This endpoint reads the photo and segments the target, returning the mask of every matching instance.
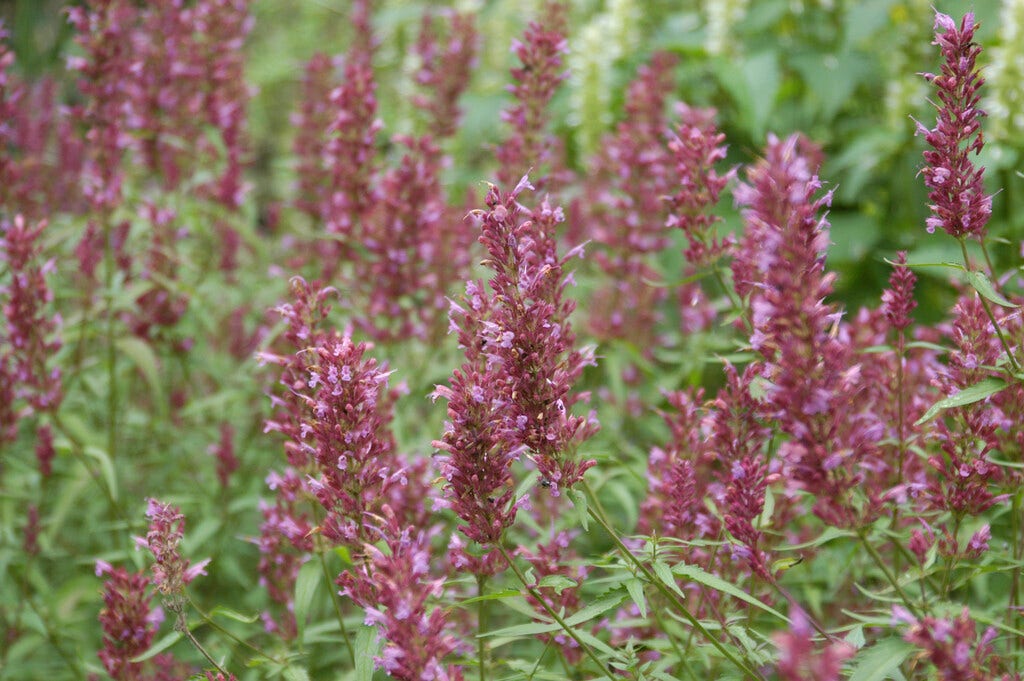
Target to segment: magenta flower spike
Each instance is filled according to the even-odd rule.
[[[108,674],[117,681],[133,681],[149,678],[144,675],[146,663],[131,661],[146,651],[151,646],[163,617],[162,611],[151,606],[151,596],[146,592],[151,580],[142,573],[130,573],[122,568],[115,568],[103,560],[96,563],[96,576],[105,578],[103,597],[104,606],[99,615],[99,620],[103,634],[103,648],[97,653]]]
[[[539,19],[530,22],[522,38],[513,42],[512,51],[522,64],[510,72],[515,83],[508,87],[515,100],[513,107],[502,112],[502,118],[512,128],[511,135],[494,151],[499,165],[497,177],[500,185],[508,186],[533,168],[537,168],[538,186],[542,186],[555,159],[555,141],[545,130],[548,120],[547,107],[558,87],[568,76],[562,65],[568,51],[566,6],[554,0],[545,0]]]
[[[392,515],[385,510],[387,517],[379,519],[383,524],[372,532],[374,540],[382,540],[384,550],[373,544],[366,544],[362,553],[366,559],[358,566],[341,574],[337,581],[342,593],[366,610],[366,624],[379,626],[385,642],[380,656],[375,659],[375,664],[399,681],[462,681],[462,671],[454,665],[444,665],[443,658],[456,649],[457,641],[448,631],[447,617],[444,608],[429,606],[429,601],[443,593],[444,580],[431,577],[429,570],[429,537],[423,532],[411,527],[400,528]]]
[[[571,406],[586,396],[572,394],[572,387],[586,366],[594,364],[592,349],[577,349],[569,317],[576,304],[563,294],[573,278],[563,270],[570,258],[583,252],[579,247],[560,259],[555,248],[554,227],[565,218],[560,207],[551,207],[545,199],[537,210],[528,210],[517,201],[519,194],[532,187],[525,176],[511,193],[503,194],[493,185],[485,198],[489,210],[476,213],[483,225],[480,240],[489,254],[485,264],[495,272],[489,283],[494,295],[492,316],[483,322],[478,338],[489,366],[499,368],[503,395],[508,404],[505,418],[513,437],[512,444],[526,447],[553,495],[576,484],[595,462],[576,460],[575,447],[595,433],[599,425],[594,418],[571,415]]]
[[[193,565],[179,553],[179,546],[184,533],[185,517],[178,508],[151,498],[148,502],[148,506],[146,514],[150,521],[149,529],[145,538],[137,537],[136,542],[139,548],[148,549],[154,557],[153,574],[153,582],[158,591],[166,595],[179,596],[184,594],[185,587],[201,574],[206,575],[205,568],[211,559],[205,559]]]
[[[782,141],[771,135],[764,159],[747,170],[747,184],[740,184],[735,190],[736,201],[743,208],[746,231],[732,264],[737,290],[750,299],[753,332],[750,344],[764,357],[763,376],[766,380],[765,415],[778,420],[781,430],[790,437],[779,449],[787,468],[783,473],[791,487],[802,489],[816,496],[815,511],[827,523],[847,527],[864,521],[862,510],[849,499],[874,461],[878,442],[883,429],[879,418],[859,396],[865,391],[850,345],[839,333],[841,312],[827,301],[835,275],[825,271],[824,255],[828,244],[828,223],[823,213],[832,193],[818,194],[822,184],[815,172],[819,154],[804,138],[796,135]],[[874,499],[868,508],[878,509]]]
[[[983,184],[984,168],[975,166],[969,155],[979,153],[985,144],[980,122],[985,113],[978,106],[981,98],[979,92],[984,81],[976,64],[981,47],[974,42],[976,26],[973,13],[966,13],[958,27],[950,16],[936,12],[934,44],[940,47],[943,63],[939,74],[923,73],[924,78],[935,86],[938,98],[936,126],[930,130],[918,121],[917,132],[923,135],[932,149],[924,152],[926,166],[921,171],[928,189],[932,215],[926,221],[927,231],[931,233],[938,227],[956,238],[968,237],[983,238],[992,209],[992,197],[985,193]]]

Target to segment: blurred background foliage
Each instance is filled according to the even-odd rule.
[[[958,16],[968,8],[977,14],[989,88],[986,162],[990,190],[996,193],[991,233],[1009,240],[999,253],[1000,263],[1009,264],[1024,233],[1024,212],[1011,210],[1024,200],[1024,180],[1019,175],[1024,138],[1020,117],[1024,50],[1020,34],[1024,2],[990,0],[965,3],[914,0],[571,0],[570,79],[554,103],[557,133],[565,140],[570,165],[585,174],[588,158],[621,115],[625,88],[637,67],[657,49],[679,54],[675,97],[693,105],[717,107],[733,163],[747,162],[759,152],[769,131],[781,135],[801,130],[825,148],[827,161],[820,175],[835,191],[830,267],[839,270],[838,295],[852,307],[875,301],[889,270],[884,260],[900,248],[913,247],[911,263],[954,260],[956,244],[946,239],[918,239],[927,209],[926,193],[917,175],[924,141],[914,136],[914,117],[929,126],[934,119],[927,102],[928,88],[918,73],[937,67],[937,50],[930,45],[932,8]],[[282,199],[289,194],[290,115],[296,106],[304,64],[316,51],[341,54],[349,43],[348,3],[341,0],[254,0],[255,28],[249,42],[248,78],[258,91],[250,110],[256,196],[261,205]],[[491,147],[499,133],[495,123],[505,104],[510,44],[533,14],[534,0],[458,0],[456,8],[477,10],[483,45],[473,82],[463,99],[465,124],[446,150],[459,161],[448,169],[452,194],[462,194],[493,175]],[[435,3],[380,0],[374,22],[379,45],[375,59],[385,136],[410,130],[415,125],[410,96],[415,65],[412,49],[423,11]],[[61,72],[72,38],[58,0],[1,0],[0,13],[11,32],[18,67],[26,76]],[[940,318],[950,299],[947,287],[923,288],[922,320]],[[738,228],[738,218],[725,206],[728,227]]]

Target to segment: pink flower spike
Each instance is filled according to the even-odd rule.
[[[973,13],[966,14],[958,27],[950,16],[936,12],[934,44],[940,47],[943,59],[940,74],[924,73],[924,78],[933,84],[937,91],[937,122],[931,130],[918,122],[917,128],[932,148],[924,152],[926,166],[920,171],[928,188],[932,214],[925,224],[930,233],[938,226],[956,238],[969,237],[981,239],[985,236],[987,223],[992,211],[992,197],[986,194],[983,185],[984,167],[977,167],[970,159],[970,153],[978,154],[985,145],[980,120],[986,113],[977,107],[980,100],[979,92],[984,81],[975,62],[982,48],[974,42],[975,23]]]

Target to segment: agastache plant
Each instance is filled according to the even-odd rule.
[[[671,78],[676,59],[667,53],[657,53],[637,73],[627,90],[624,121],[601,140],[600,150],[592,161],[592,181],[587,184],[587,194],[577,201],[573,211],[580,214],[582,223],[598,245],[594,260],[606,276],[606,283],[597,290],[589,304],[589,327],[599,338],[628,340],[640,346],[654,346],[653,332],[660,318],[659,305],[667,296],[668,288],[651,285],[660,277],[651,262],[651,256],[667,247],[669,238],[663,226],[668,215],[664,196],[671,190],[670,157],[664,145],[667,129],[666,102],[672,86]],[[572,236],[583,238],[582,230],[575,230]]]
[[[930,130],[919,122],[916,127],[933,149],[923,152],[927,166],[921,170],[928,188],[932,214],[927,221],[927,230],[932,233],[938,227],[956,238],[971,237],[981,240],[985,237],[987,223],[992,211],[992,197],[986,194],[983,185],[984,167],[977,167],[969,156],[979,153],[984,145],[980,119],[986,114],[979,108],[981,96],[979,90],[984,81],[975,62],[982,48],[973,41],[977,27],[973,13],[966,14],[958,27],[950,16],[935,12],[935,44],[940,47],[944,61],[939,74],[925,73],[924,77],[935,86],[939,102],[935,104],[938,114],[935,127]]]
[[[563,294],[573,279],[563,271],[569,259],[583,252],[579,247],[560,258],[557,253],[553,230],[564,218],[562,210],[543,200],[539,209],[528,210],[517,201],[522,192],[533,188],[525,176],[507,195],[492,185],[486,197],[487,210],[475,213],[481,224],[480,241],[488,252],[484,263],[495,272],[489,283],[494,297],[494,313],[484,322],[478,336],[488,363],[500,368],[499,391],[508,404],[505,417],[512,434],[510,444],[527,448],[541,475],[542,482],[555,496],[576,484],[596,462],[575,457],[576,447],[596,432],[598,425],[592,416],[573,415],[570,409],[585,396],[572,393],[572,387],[585,367],[594,363],[591,349],[577,349],[569,316],[576,304]]]
[[[557,160],[555,140],[546,131],[549,116],[547,108],[558,87],[568,77],[562,64],[568,52],[566,6],[555,0],[545,0],[538,18],[530,22],[522,39],[514,42],[512,48],[521,65],[510,72],[515,83],[508,87],[516,102],[512,107],[502,112],[502,119],[507,122],[511,130],[509,137],[494,150],[499,165],[497,179],[500,186],[509,186],[525,174],[534,172],[537,186],[543,187]]]
[[[850,498],[850,490],[865,476],[865,462],[875,457],[877,440],[882,431],[876,416],[857,405],[862,384],[849,347],[836,333],[842,313],[824,299],[831,293],[834,274],[825,272],[824,263],[828,223],[822,211],[831,202],[831,192],[818,196],[822,184],[817,177],[813,150],[808,154],[807,142],[797,135],[784,140],[770,137],[765,158],[747,170],[747,182],[736,188],[736,202],[744,207],[746,231],[732,266],[737,289],[750,296],[753,335],[750,344],[764,357],[763,376],[766,381],[765,413],[777,422],[790,439],[779,447],[791,485],[816,495],[815,512],[828,523],[848,527],[862,523],[862,510],[877,509],[877,499],[868,501],[868,507],[860,510]]]

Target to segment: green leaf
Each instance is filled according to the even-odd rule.
[[[788,618],[778,611],[743,591],[732,584],[720,578],[705,571],[698,566],[681,563],[672,567],[672,572],[720,592],[725,593],[761,609],[775,616],[784,621],[789,622]]]
[[[181,632],[174,631],[169,634],[158,641],[145,652],[130,661],[134,663],[142,662],[151,658],[173,646],[182,636]]]
[[[578,583],[574,580],[568,578],[562,575],[553,574],[543,577],[537,585],[539,587],[545,587],[554,589],[556,594],[561,594],[564,589],[577,587]]]
[[[671,568],[668,564],[661,560],[655,560],[652,566],[655,573],[660,581],[677,593],[680,597],[685,598],[685,595],[677,584]]]
[[[93,446],[86,446],[83,450],[84,454],[96,460],[99,464],[104,478],[111,495],[112,499],[116,502],[118,498],[118,488],[115,470],[112,462],[107,452],[104,448]]]
[[[916,649],[914,645],[907,642],[901,638],[891,637],[880,641],[859,651],[853,661],[849,681],[882,681],[886,679],[897,679],[902,678],[899,668],[908,655]]]
[[[313,558],[301,566],[296,581],[294,603],[294,613],[300,640],[301,640],[308,616],[309,610],[323,577],[322,571],[318,558]]]
[[[516,597],[520,595],[520,591],[515,589],[507,589],[490,593],[462,600],[450,607],[462,607],[482,601],[498,600]]]
[[[137,337],[132,336],[119,338],[114,342],[120,353],[128,357],[143,376],[151,391],[151,398],[157,409],[164,410],[168,404],[163,395],[163,387],[160,377],[157,358],[151,346]]]
[[[588,505],[586,496],[582,490],[575,488],[570,488],[566,494],[572,502],[577,514],[578,519],[585,532],[588,531]]]
[[[254,623],[260,619],[259,614],[251,615],[246,615],[230,608],[223,606],[216,606],[210,613],[211,618],[222,616],[240,622],[250,624]]]
[[[835,539],[840,538],[857,536],[854,532],[833,527],[829,527],[822,532],[817,538],[800,544],[792,545],[784,545],[776,547],[776,550],[785,550],[783,551],[797,550],[819,546]]]
[[[562,620],[569,626],[573,627],[588,621],[613,608],[618,607],[625,598],[625,594],[619,593],[615,593],[611,595],[600,599],[594,603],[585,607],[569,617]],[[515,638],[562,630],[562,626],[557,623],[541,622],[534,622],[504,628],[483,633],[481,637],[510,637]],[[534,616],[541,616],[537,612]]]
[[[935,417],[940,411],[950,408],[971,404],[982,400],[1003,390],[1007,385],[1006,380],[996,377],[991,377],[983,380],[933,404],[914,425],[920,425]]]
[[[790,569],[803,562],[803,556],[797,556],[799,557],[785,558],[774,561],[771,566],[771,572],[774,573]]]
[[[1010,301],[997,292],[986,274],[980,271],[968,271],[967,276],[968,282],[980,295],[992,302],[1005,307],[1015,308],[1020,307]]]
[[[625,582],[625,586],[631,598],[638,608],[642,618],[647,618],[647,611],[646,600],[643,589],[643,582],[638,579],[631,579]]]
[[[357,632],[354,646],[355,660],[355,681],[372,681],[374,667],[373,658],[377,656],[379,651],[379,642],[376,629],[373,627],[362,625]]]

